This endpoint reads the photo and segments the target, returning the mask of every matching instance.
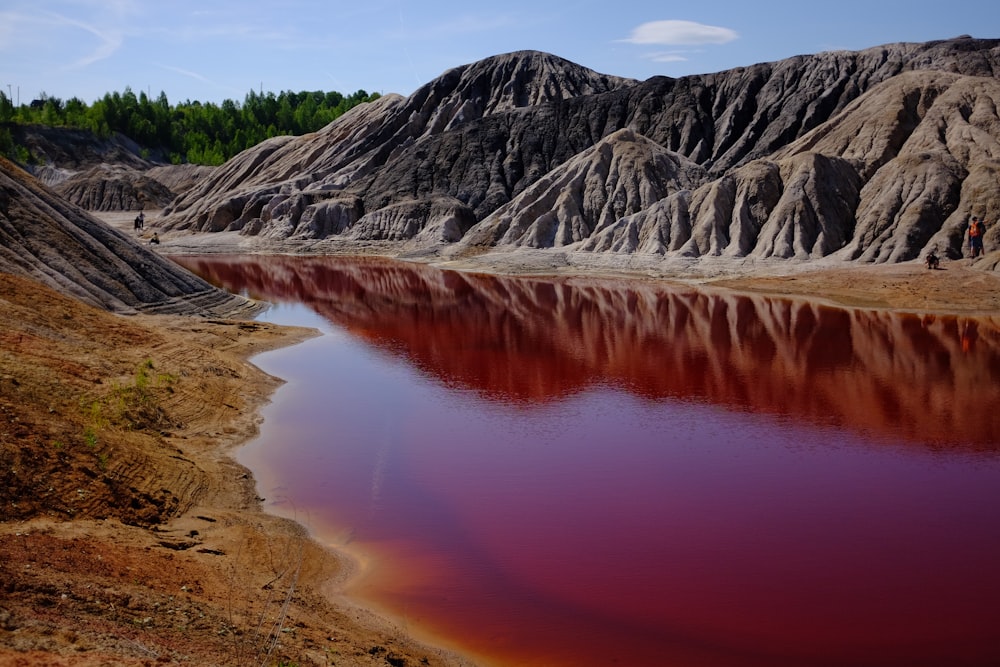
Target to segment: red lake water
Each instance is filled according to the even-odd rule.
[[[323,336],[254,358],[261,368],[288,381],[265,409],[260,437],[241,450],[238,458],[252,469],[270,511],[300,520],[322,541],[354,555],[364,567],[349,593],[394,616],[411,632],[460,649],[483,665],[818,666],[1000,665],[1000,324],[999,320],[840,309],[811,303],[635,281],[511,278],[458,273],[388,260],[284,257],[176,257],[215,284],[276,304],[261,319],[317,327]]]

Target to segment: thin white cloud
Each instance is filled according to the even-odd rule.
[[[120,33],[113,33],[103,32],[83,24],[78,24],[78,26],[96,36],[100,41],[98,47],[88,54],[69,65],[69,68],[74,69],[84,68],[96,62],[110,57],[121,48],[124,41],[124,36]]]
[[[41,20],[37,17],[24,15],[19,17],[24,25],[33,24],[40,26],[44,29],[50,28],[69,27],[82,30],[96,37],[99,43],[96,48],[85,55],[66,65],[66,69],[80,69],[111,56],[122,46],[124,39],[122,31],[115,29],[101,30],[86,22],[52,12],[41,12],[41,16],[47,17]]]
[[[689,46],[708,44],[722,44],[730,42],[738,38],[738,33],[728,28],[713,26],[682,20],[662,20],[644,23],[633,29],[629,37],[620,41],[640,45]]]
[[[688,61],[688,57],[679,52],[655,52],[644,55],[644,58],[656,62],[665,63],[680,62],[684,62]]]
[[[215,82],[204,76],[196,72],[173,66],[156,63],[156,65],[162,69],[176,73],[208,84],[215,85]]]

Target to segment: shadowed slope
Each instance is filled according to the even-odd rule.
[[[148,249],[124,234],[96,220],[88,214],[52,193],[33,178],[5,160],[0,159],[0,271],[31,278],[90,304],[111,310],[128,312],[141,311],[204,313],[232,312],[250,307],[248,301],[219,290]]]

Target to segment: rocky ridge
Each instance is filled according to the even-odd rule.
[[[995,188],[1000,150],[1000,123],[996,110],[1000,41],[962,37],[938,42],[887,45],[856,52],[827,52],[706,75],[633,81],[601,75],[548,54],[520,51],[451,70],[405,99],[393,94],[359,107],[313,135],[270,140],[234,158],[165,209],[164,230],[238,231],[262,249],[293,241],[365,245],[404,242],[406,251],[450,257],[531,247],[595,256],[779,258],[805,260],[828,257],[861,262],[897,262],[916,258],[932,247],[952,258],[961,257],[963,227],[969,215],[997,210],[1000,200]],[[987,248],[1000,242],[1000,227],[987,235]],[[621,159],[642,144],[646,154]]]
[[[141,242],[97,220],[81,209],[59,197],[41,183],[6,160],[0,158],[0,271],[29,278],[90,304],[112,311],[128,313],[143,312],[214,315],[252,311],[257,306],[245,298],[232,295],[207,283],[151,250]]]
[[[213,166],[161,164],[145,157],[148,153],[132,140],[118,133],[103,138],[88,130],[2,122],[1,127],[10,131],[16,142],[30,151],[34,164],[21,165],[39,180],[69,201],[89,211],[121,211],[161,209],[212,171]]]
[[[102,164],[81,172],[73,173],[53,186],[55,192],[88,211],[130,211],[163,208],[175,197],[175,193],[161,182],[142,171],[113,165]]]

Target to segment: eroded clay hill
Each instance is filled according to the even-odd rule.
[[[827,52],[705,75],[633,81],[602,75],[546,54],[519,51],[451,70],[406,98],[392,94],[356,108],[314,135],[275,138],[239,155],[171,204],[162,223],[166,229],[208,232],[228,230],[265,240],[400,245],[408,252],[440,252],[447,256],[527,248],[664,257],[840,258],[868,262],[896,262],[915,258],[931,247],[958,258],[967,216],[999,209],[1000,131],[996,102],[1000,96],[1000,41],[964,37],[937,42],[887,45],[856,52]],[[988,247],[1000,241],[1000,228],[987,237]]]
[[[112,311],[208,314],[234,313],[253,307],[246,299],[232,295],[209,284],[154,252],[141,242],[95,219],[81,209],[58,196],[34,178],[0,157],[0,272],[27,277],[90,304]]]
[[[133,141],[117,132],[103,138],[88,130],[14,123],[4,123],[17,144],[28,148],[38,164],[26,166],[29,172],[64,198],[86,210],[107,211],[161,209],[215,168],[206,166],[183,164],[160,164],[143,157],[149,153]]]

